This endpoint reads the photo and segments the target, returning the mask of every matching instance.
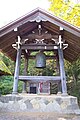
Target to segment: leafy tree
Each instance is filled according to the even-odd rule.
[[[7,94],[11,94],[12,93],[13,85],[13,76],[1,76],[0,79],[0,94],[4,95]],[[19,81],[18,88],[18,92],[22,92],[22,83],[23,82]]]
[[[76,86],[77,81],[80,80],[80,58],[77,59],[77,60],[72,63],[70,63],[67,61],[65,61],[65,66],[67,77],[68,80],[72,81],[72,79],[74,83]]]
[[[49,0],[51,3],[49,10],[53,12],[53,14],[61,18],[62,19],[67,21],[76,26],[80,27],[80,4],[75,4],[73,3],[69,0]]]
[[[2,53],[0,51],[0,59],[8,68],[13,75],[14,72],[14,62]]]

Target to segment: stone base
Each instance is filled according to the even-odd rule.
[[[77,98],[72,96],[66,95],[68,96],[56,95],[39,95],[27,94],[23,93],[25,94],[11,95],[1,96],[0,99],[0,111],[18,112],[22,111],[29,112],[54,112],[68,114],[72,113],[73,114],[80,114],[79,106],[78,105]]]

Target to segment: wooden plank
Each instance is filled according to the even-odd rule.
[[[23,38],[22,34],[23,36],[26,32],[28,35],[28,33],[33,30],[38,26],[35,24],[34,25],[32,24],[28,26],[25,27],[27,28],[19,29],[20,36],[21,35]]]
[[[57,56],[46,56],[46,59],[56,59]],[[34,55],[31,55],[27,57],[30,59],[35,59],[36,57],[36,55],[32,56]]]
[[[75,38],[75,40],[72,38],[68,36],[64,36],[64,40],[68,42],[70,42],[68,41],[73,42],[71,43],[79,46],[80,46],[80,40],[76,40]]]
[[[9,40],[10,38],[10,40],[14,38],[15,36],[15,39],[18,34],[18,32],[11,31],[11,32],[5,35],[0,38],[0,44],[2,44],[4,42]]]
[[[66,42],[68,43],[70,48],[74,49],[74,51],[80,51],[80,46],[76,44],[72,43],[74,42],[68,41]]]
[[[40,36],[38,33],[33,34],[33,33],[28,34],[30,35],[25,36],[26,38],[30,40],[31,38],[31,40],[36,39],[42,39],[46,40],[44,39],[51,40],[53,37],[53,39],[57,39],[58,41],[58,35],[54,35],[50,33],[44,34],[46,33],[42,33]],[[38,31],[38,30],[37,29],[37,31]]]
[[[46,22],[42,22],[44,27],[45,26],[52,28],[50,29],[54,29],[52,30],[55,31],[59,33],[60,30],[58,25],[57,27],[56,25],[51,23],[52,22],[47,21]]]
[[[2,51],[4,51],[5,53],[9,53],[8,52],[13,50],[14,52],[14,48],[11,46],[13,45],[7,47],[4,49],[3,47]]]
[[[65,71],[64,67],[64,63],[63,50],[59,48],[61,47],[58,47],[58,51],[59,59],[60,70],[61,82],[62,88],[62,92],[63,94],[67,94],[67,90],[66,81]]]
[[[20,62],[21,54],[21,50],[20,48],[17,52],[16,63],[15,68],[14,79],[13,90],[13,94],[17,94],[18,90],[18,84],[19,72]]]
[[[69,57],[70,55],[70,58],[74,58],[75,56],[75,54],[70,51],[65,50],[65,55],[66,53]]]
[[[57,34],[58,34],[60,33],[56,30],[53,30],[55,29],[49,26],[46,26],[45,24],[43,25],[44,27],[45,28]]]
[[[79,41],[80,39],[80,37],[73,34],[68,31],[65,31],[64,29],[64,36],[66,36],[74,40],[75,42],[76,40]]]
[[[70,62],[73,62],[73,58],[64,53],[64,58]]]
[[[23,75],[27,75],[28,69],[28,59],[24,58],[24,68]],[[23,81],[23,88],[22,92],[25,93],[26,93],[26,81]]]
[[[72,53],[77,54],[78,51],[74,50],[73,47],[71,47],[70,43],[68,48],[64,50],[64,52],[67,51]]]
[[[43,18],[47,19],[47,20],[53,24],[55,24],[55,25],[63,27],[66,31],[70,31],[70,33],[77,35],[75,36],[80,36],[80,30],[79,29],[75,27],[63,20],[61,20],[61,19],[56,17],[51,14],[46,12],[40,11],[40,14],[38,15],[43,16]]]
[[[37,81],[37,82],[44,81],[51,81],[58,82],[62,79],[61,78],[60,76],[19,76],[20,81],[21,80],[34,81],[34,82]]]
[[[18,50],[14,49],[10,49],[7,53],[9,55],[16,54],[14,53]],[[3,51],[5,51],[4,49]]]
[[[58,45],[55,44],[26,44],[24,45],[23,46],[22,44],[21,49],[34,50],[54,50],[56,48],[54,47]]]
[[[12,38],[6,41],[1,44],[0,45],[0,49],[3,49],[4,50],[8,47],[12,47],[12,44],[16,42],[14,41],[17,39],[14,38]]]

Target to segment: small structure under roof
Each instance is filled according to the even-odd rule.
[[[2,52],[6,53],[6,55],[10,57],[12,60],[16,60],[16,64],[14,78],[13,93],[16,94],[18,89],[18,79],[22,80],[24,81],[23,90],[24,91],[26,91],[26,82],[27,80],[31,82],[37,82],[37,91],[41,92],[40,91],[41,88],[42,90],[42,81],[45,82],[47,81],[48,83],[52,82],[50,81],[57,82],[60,89],[60,83],[62,87],[61,93],[62,92],[63,94],[67,94],[66,79],[64,67],[64,59],[65,58],[67,60],[71,62],[72,62],[77,59],[80,55],[80,29],[64,21],[57,17],[56,17],[49,13],[39,8],[38,8],[27,14],[5,26],[0,29],[0,48]],[[27,75],[28,63],[28,59],[32,59],[37,57],[30,54],[35,51],[40,52],[49,51],[51,51],[55,53],[51,56],[46,56],[46,59],[55,59],[57,64],[58,71],[57,76],[25,76]],[[20,61],[21,55],[24,55],[25,61],[24,76],[19,76],[19,71]],[[48,84],[49,89],[50,88],[50,84]],[[63,51],[64,53],[64,58],[63,58]],[[16,55],[16,50],[17,52],[17,58]]]
[[[0,48],[2,51],[3,52],[12,59],[15,60],[16,56],[16,50],[12,48],[12,44],[16,42],[18,34],[19,35],[20,35],[22,39],[23,37],[23,36],[27,35],[31,32],[35,30],[33,29],[36,29],[39,23],[40,20],[41,22],[41,24],[43,28],[57,36],[58,35],[60,34],[60,28],[61,26],[64,30],[63,31],[63,40],[68,44],[68,48],[65,50],[64,51],[64,58],[69,61],[72,62],[77,59],[80,55],[80,29],[72,25],[67,22],[64,22],[66,21],[59,19],[61,18],[56,17],[48,12],[43,10],[39,8],[36,9],[27,14],[12,22],[5,26],[0,29]],[[16,27],[17,31],[14,31]],[[49,39],[46,40],[49,41]]]

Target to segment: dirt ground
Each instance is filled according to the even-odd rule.
[[[12,112],[14,113],[8,112],[9,113],[5,112],[7,113],[1,112],[0,115],[0,120],[80,120],[80,115],[75,116],[77,115],[65,115],[54,113],[35,113],[21,112]]]

